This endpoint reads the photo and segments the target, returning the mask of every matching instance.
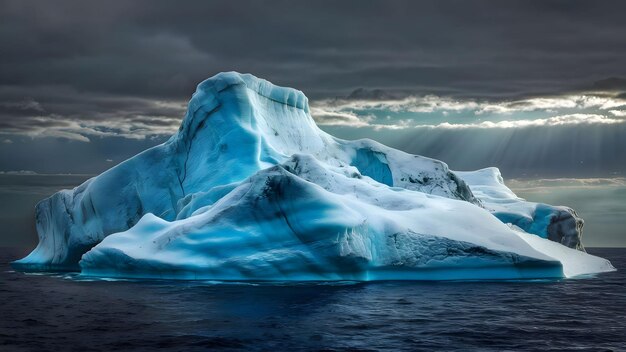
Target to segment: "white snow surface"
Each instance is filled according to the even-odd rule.
[[[342,141],[318,129],[310,115],[307,98],[298,90],[279,87],[251,75],[231,72],[217,75],[199,84],[178,132],[162,145],[151,148],[71,190],[64,190],[39,203],[35,213],[40,242],[31,254],[14,265],[31,269],[78,269],[85,275],[116,277],[234,280],[446,280],[563,278],[614,270],[608,261],[525,232],[492,214],[498,202],[484,195],[492,191],[504,192],[509,203],[522,208],[530,206],[507,189],[478,189],[488,183],[494,172],[457,173],[450,171],[445,163],[395,150],[370,140]]]
[[[483,206],[503,222],[513,224],[527,232],[560,243],[569,247],[585,251],[582,242],[582,230],[584,222],[573,209],[565,206],[555,206],[541,203],[529,202],[516,196],[505,184],[499,170],[495,166],[475,171],[467,172],[455,171],[469,186],[474,196],[480,200]]]

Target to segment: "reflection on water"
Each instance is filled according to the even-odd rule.
[[[119,349],[148,350],[161,347],[187,351],[212,349],[279,350],[359,349],[364,350],[464,350],[480,348],[484,350],[521,350],[587,348],[625,350],[626,323],[623,319],[626,305],[626,249],[599,249],[591,252],[608,258],[619,270],[590,279],[526,282],[399,282],[280,285],[250,283],[102,280],[76,278],[75,274],[35,275],[15,272],[3,264],[0,288],[0,346],[30,350],[63,350],[69,348],[103,350]],[[23,254],[4,249],[0,254],[2,264]]]

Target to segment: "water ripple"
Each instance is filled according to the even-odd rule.
[[[25,274],[12,271],[5,263],[0,268],[0,351],[23,350],[91,350],[95,351],[159,349],[193,351],[218,350],[295,350],[430,351],[435,350],[458,351],[478,350],[485,351],[608,351],[626,350],[626,249],[603,249],[590,252],[609,258],[619,271],[587,279],[492,282],[391,282],[366,283],[350,282],[292,284],[206,281],[198,282],[111,280],[82,277],[72,273]],[[6,263],[15,257],[10,251],[1,250],[0,262]]]

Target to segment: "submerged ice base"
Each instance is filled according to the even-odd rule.
[[[200,83],[178,132],[165,143],[137,155],[76,188],[60,192],[41,202],[35,210],[40,243],[30,255],[14,263],[21,268],[81,270],[84,275],[120,277],[237,280],[394,280],[509,279],[561,278],[613,270],[609,262],[555,242],[550,233],[561,239],[572,231],[567,221],[553,228],[546,218],[507,222],[494,210],[486,193],[477,190],[494,175],[451,172],[445,163],[392,149],[370,140],[346,141],[334,138],[317,128],[309,112],[307,98],[298,90],[279,87],[250,75],[222,73]],[[515,197],[515,203],[528,207],[529,203]]]

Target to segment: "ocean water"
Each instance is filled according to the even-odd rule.
[[[610,259],[618,271],[587,279],[521,282],[394,282],[281,285],[261,285],[238,283],[155,281],[93,281],[77,279],[74,274],[27,274],[13,271],[7,263],[24,255],[27,251],[5,248],[0,250],[0,351],[110,351],[115,350],[148,351],[159,349],[182,351],[228,350],[263,350],[440,351],[621,351],[626,350],[626,249],[589,249],[591,253]]]

